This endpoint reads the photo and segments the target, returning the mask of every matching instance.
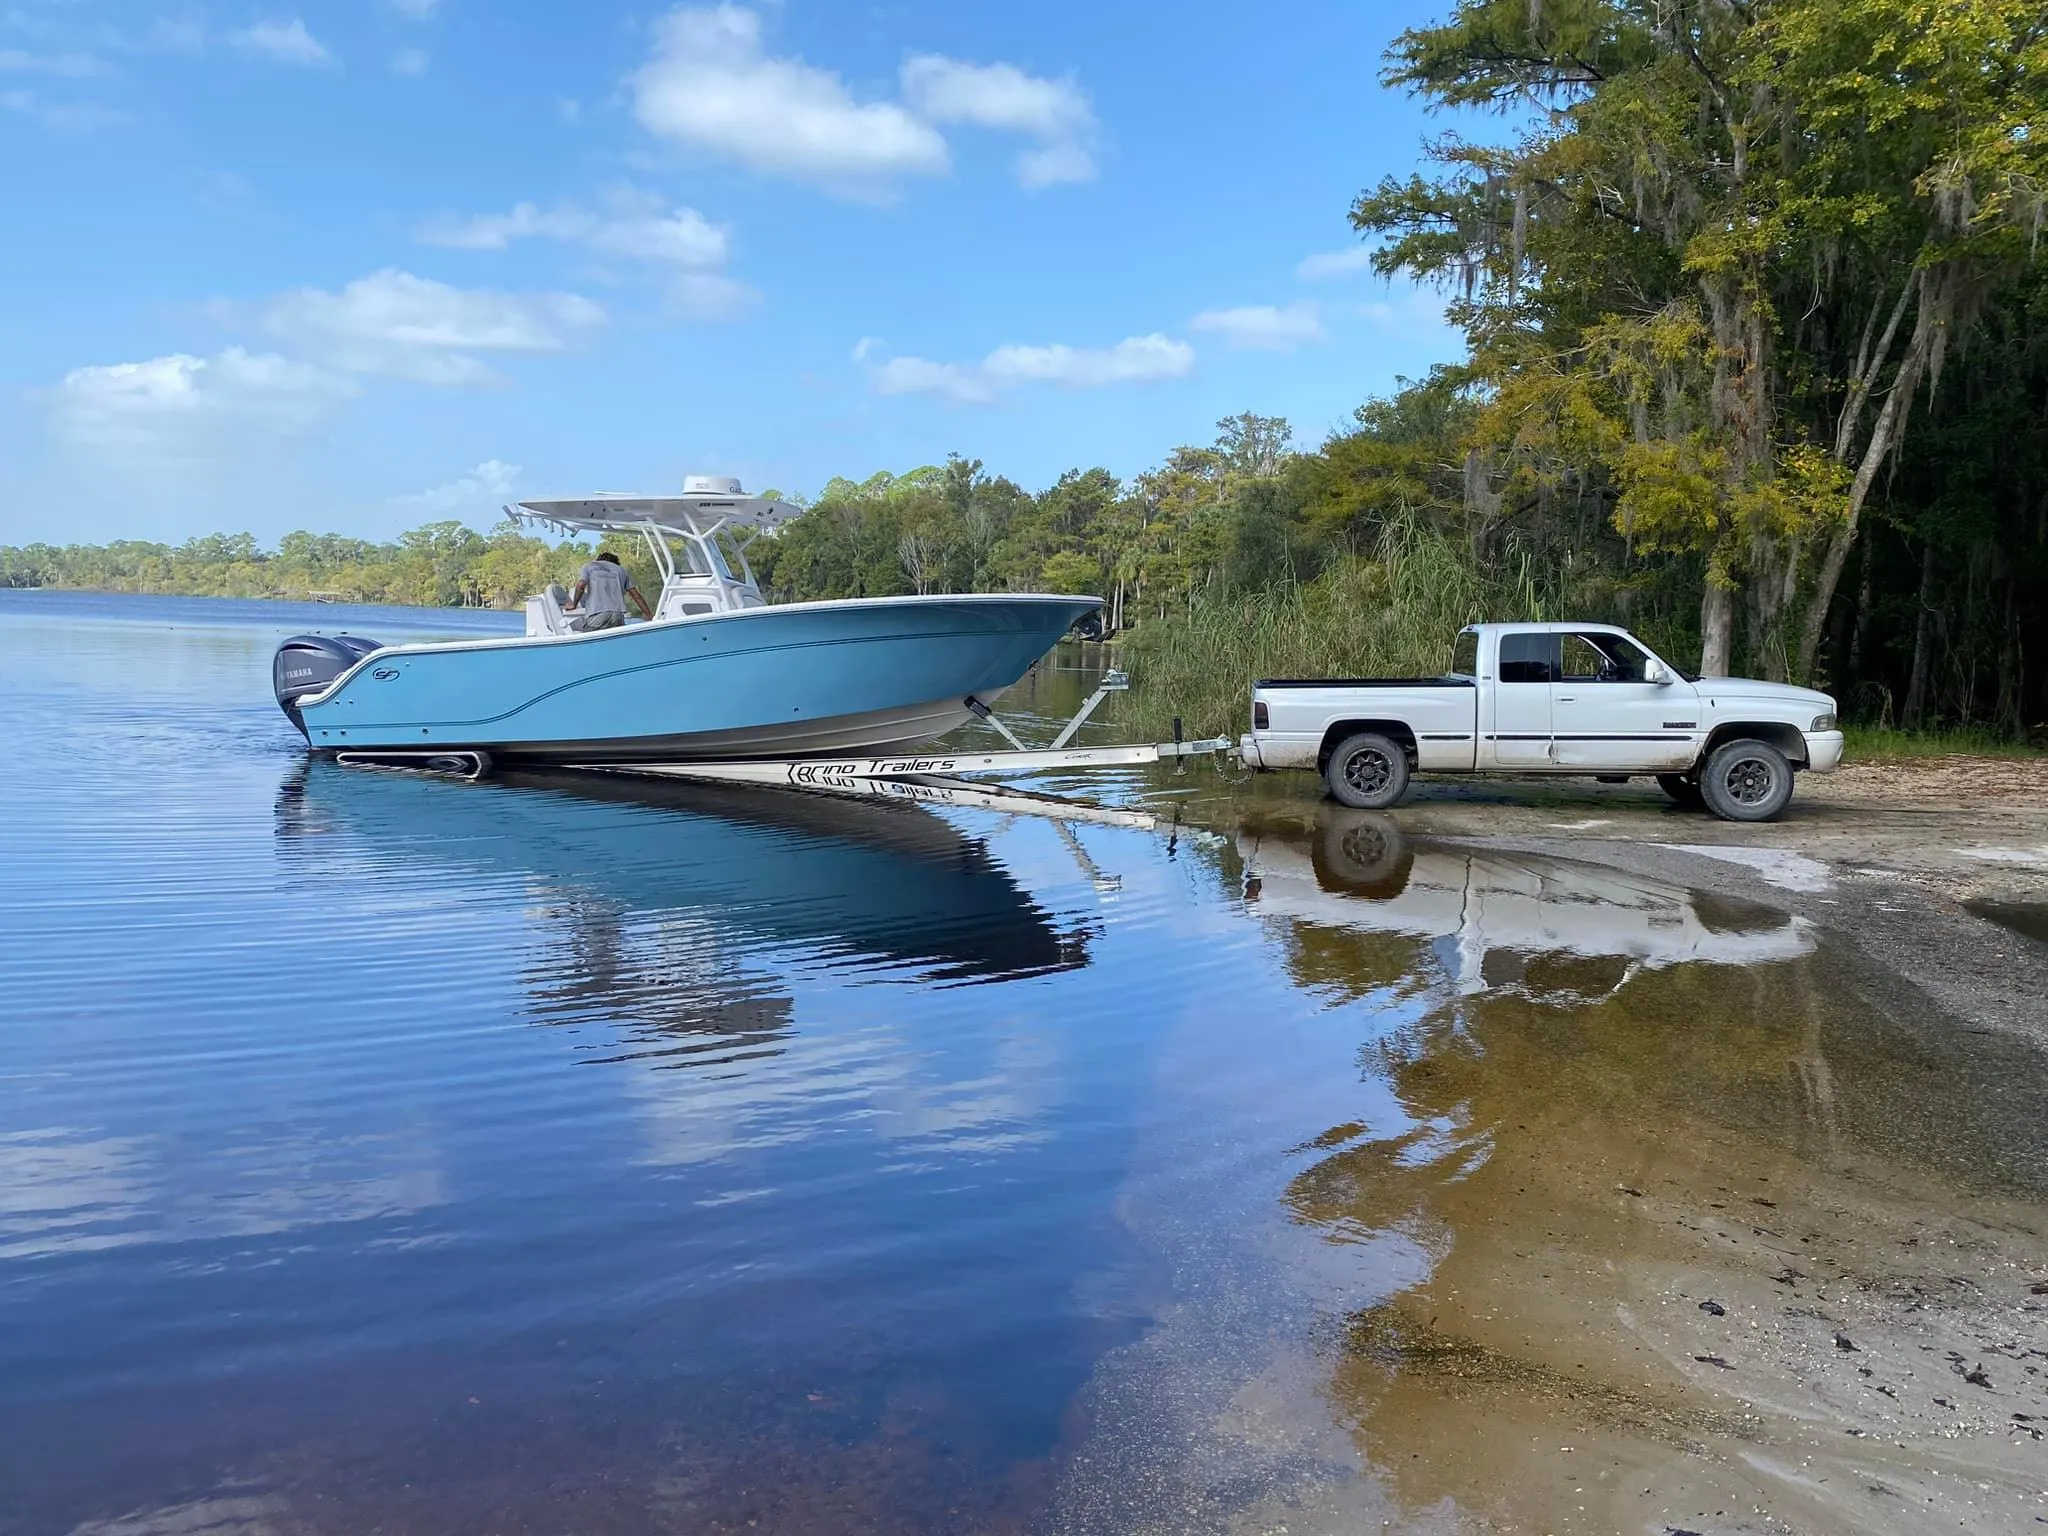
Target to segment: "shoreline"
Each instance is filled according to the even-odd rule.
[[[1709,967],[1690,992],[1560,1015],[1474,1000],[1472,1046],[1427,1066],[1458,1084],[1444,1108],[1487,1147],[1478,1165],[1391,1171],[1370,1141],[1336,1152],[1313,1186],[1349,1190],[1327,1214],[1373,1215],[1394,1189],[1445,1245],[1427,1280],[1350,1320],[1331,1355],[1330,1404],[1412,1521],[1454,1507],[1457,1529],[1488,1531],[1838,1532],[2042,1529],[2048,1520],[2048,1334],[2048,943],[1978,914],[1967,902],[2048,900],[2048,766],[1954,759],[1851,767],[1827,779],[1805,778],[1784,821],[1739,827],[1670,806],[1652,785],[1541,781],[1421,782],[1412,802],[1380,817],[1418,846],[1539,856],[1593,865],[1784,913],[1812,926],[1820,946],[1809,963],[1766,979]],[[1236,818],[1309,830],[1362,814],[1260,784],[1233,797]],[[1630,1075],[1646,1021],[1669,1074]]]

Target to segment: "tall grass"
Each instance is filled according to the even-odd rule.
[[[1368,555],[1342,559],[1311,583],[1205,601],[1183,616],[1147,622],[1127,643],[1121,659],[1134,680],[1118,717],[1129,730],[1155,740],[1177,714],[1191,736],[1231,735],[1247,727],[1250,683],[1259,677],[1432,676],[1448,669],[1454,637],[1464,625],[1481,620],[1546,619],[1548,607],[1525,559],[1507,569],[1483,570],[1463,545],[1424,525],[1391,524]]]

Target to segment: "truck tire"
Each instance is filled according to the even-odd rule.
[[[1700,809],[1704,803],[1698,781],[1686,775],[1676,774],[1659,774],[1655,777],[1659,786],[1668,797],[1679,806],[1689,809]]]
[[[1708,809],[1722,819],[1739,822],[1770,821],[1782,813],[1792,796],[1793,772],[1790,762],[1777,747],[1757,739],[1737,739],[1721,745],[1710,754],[1700,776],[1700,791]]]
[[[1331,795],[1341,803],[1358,809],[1381,810],[1397,805],[1407,791],[1410,775],[1407,753],[1400,744],[1379,733],[1364,732],[1343,739],[1331,753],[1324,770],[1325,783]]]

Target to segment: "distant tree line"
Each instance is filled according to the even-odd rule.
[[[130,539],[99,545],[0,547],[0,587],[51,587],[130,592],[263,598],[302,598],[328,592],[348,601],[419,606],[515,607],[549,581],[567,581],[592,552],[584,543],[549,543],[508,522],[485,536],[456,520],[438,521],[382,543],[335,534],[287,533],[274,550],[262,548],[252,534],[209,534],[174,545]]]

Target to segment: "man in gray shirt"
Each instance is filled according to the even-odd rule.
[[[640,590],[614,554],[605,550],[582,568],[571,596],[571,607],[581,610],[581,618],[574,626],[584,632],[620,626],[625,622],[625,598],[629,594],[645,619],[652,620],[653,614]]]

